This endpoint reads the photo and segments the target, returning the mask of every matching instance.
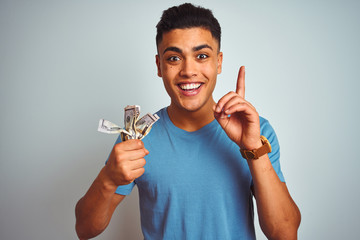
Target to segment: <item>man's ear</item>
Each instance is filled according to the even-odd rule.
[[[160,65],[160,60],[159,55],[154,56],[156,57],[157,72],[157,75],[160,77],[162,77]]]
[[[219,52],[217,57],[218,59],[217,58],[218,63],[217,68],[217,73],[220,74],[222,72],[222,68],[223,54],[222,52]]]

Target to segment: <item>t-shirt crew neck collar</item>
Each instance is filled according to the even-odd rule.
[[[167,112],[168,107],[165,107],[162,112],[162,116],[165,123],[169,129],[183,135],[200,135],[205,134],[212,129],[216,128],[217,124],[217,123],[216,119],[212,120],[210,123],[195,131],[190,132],[182,129],[174,125],[169,116],[168,111]]]

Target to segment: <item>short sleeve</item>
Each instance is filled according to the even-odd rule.
[[[118,186],[115,192],[117,194],[124,195],[128,195],[130,194],[132,190],[135,185],[135,183],[133,182],[131,183],[126,185],[122,185]]]
[[[132,190],[135,185],[135,183],[133,182],[131,183],[126,185],[122,185],[118,186],[115,192],[117,194],[124,195],[128,195],[130,194]],[[121,136],[120,134],[116,141],[114,145],[118,144],[118,143],[122,142],[121,137]],[[105,163],[106,164],[108,160],[108,158]]]
[[[265,136],[267,138],[271,145],[272,151],[268,155],[272,165],[280,180],[280,181],[285,182],[285,179],[281,170],[280,163],[280,147],[276,134],[274,130],[270,124],[269,121],[261,117],[260,118],[260,125],[261,135]]]

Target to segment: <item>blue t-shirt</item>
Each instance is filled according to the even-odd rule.
[[[188,132],[175,126],[169,118],[166,107],[157,113],[160,118],[154,125],[151,131],[143,140],[145,147],[150,153],[146,157],[145,173],[131,184],[118,187],[116,194],[128,195],[137,183],[139,194],[142,231],[145,239],[185,239],[189,240],[212,239],[255,239],[251,186],[252,178],[246,160],[242,158],[237,145],[232,141],[228,137],[216,120],[194,132]],[[285,182],[279,164],[279,144],[274,131],[268,121],[260,117],[261,132],[271,143],[272,151],[269,155],[271,162],[281,181]],[[121,141],[120,137],[117,142]]]

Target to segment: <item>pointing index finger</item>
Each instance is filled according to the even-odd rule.
[[[240,95],[240,97],[245,98],[245,66],[241,66],[239,70],[238,76],[236,89],[236,93]]]

